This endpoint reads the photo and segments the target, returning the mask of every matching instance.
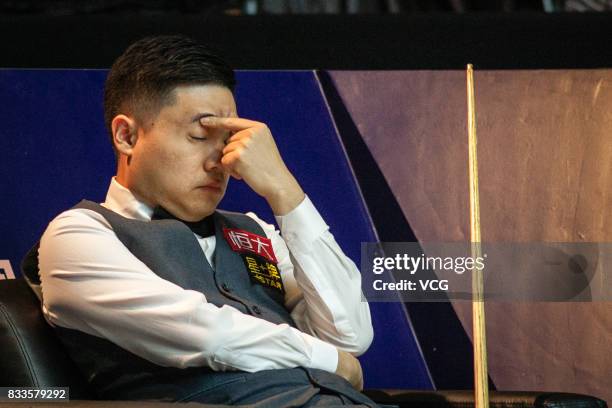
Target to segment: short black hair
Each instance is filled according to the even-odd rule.
[[[234,72],[227,62],[210,48],[182,35],[165,35],[144,38],[132,44],[113,64],[106,79],[104,94],[104,107],[105,123],[114,148],[111,122],[115,116],[121,113],[134,115],[138,119],[143,120],[145,115],[157,114],[164,105],[173,103],[173,90],[179,85],[200,85],[211,84],[223,86],[233,92],[236,84]]]

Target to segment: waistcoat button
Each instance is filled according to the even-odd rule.
[[[224,291],[229,292],[231,292],[231,290],[227,284],[226,283],[222,283],[221,287]]]
[[[252,308],[252,310],[255,314],[260,315],[261,313],[261,311],[257,305],[253,305]]]

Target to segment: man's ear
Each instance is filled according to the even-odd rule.
[[[111,126],[113,138],[113,142],[117,150],[120,154],[124,154],[128,156],[131,156],[138,137],[137,130],[136,121],[132,118],[123,114],[118,114],[112,121]]]

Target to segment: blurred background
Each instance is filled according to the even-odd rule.
[[[509,12],[522,10],[552,12],[573,11],[605,11],[611,8],[612,2],[608,0],[440,0],[275,0],[230,0],[212,1],[182,0],[171,1],[155,0],[151,1],[141,0],[104,0],[84,1],[72,0],[16,1],[5,0],[0,2],[5,12],[33,13],[48,12],[55,15],[129,11],[152,12],[206,13],[212,11],[233,15],[290,14],[356,14],[363,13],[386,14],[396,14],[420,12],[452,12],[461,13],[477,11],[500,11]]]
[[[461,69],[470,61],[478,69],[545,68],[590,68],[607,67],[612,64],[612,51],[609,45],[612,38],[612,0],[328,0],[223,0],[217,1],[175,0],[97,0],[89,1],[67,0],[0,0],[0,67],[107,68],[130,42],[145,35],[164,33],[184,33],[215,46],[239,69]]]

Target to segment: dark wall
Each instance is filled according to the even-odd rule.
[[[192,15],[177,12],[145,15],[133,12],[110,15],[96,14],[69,16],[27,15],[0,15],[0,67],[107,68],[129,43],[145,35],[165,33],[184,33],[217,46],[238,69],[461,69],[470,61],[478,69],[544,68],[581,68],[612,67],[612,14],[543,13],[457,14],[362,15],[352,16],[278,16],[232,17],[215,13]]]

